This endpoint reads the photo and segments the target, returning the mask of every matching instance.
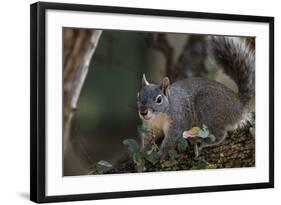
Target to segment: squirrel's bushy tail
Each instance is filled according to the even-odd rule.
[[[213,55],[217,63],[223,67],[224,72],[234,80],[238,87],[239,95],[241,98],[242,102],[246,105],[253,101],[255,93],[255,51],[254,47],[255,47],[254,43],[251,44],[250,42],[254,42],[254,39],[243,37],[232,37],[214,36],[210,38],[212,55]]]

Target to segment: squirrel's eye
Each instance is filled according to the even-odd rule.
[[[162,96],[160,95],[159,94],[156,98],[156,102],[157,104],[161,104],[162,102]]]

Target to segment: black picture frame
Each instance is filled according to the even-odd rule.
[[[274,188],[274,18],[261,16],[235,15],[211,13],[194,12],[133,8],[73,4],[38,2],[31,5],[30,10],[30,48],[31,52],[30,57],[31,68],[30,73],[31,76],[30,81],[30,115],[31,119],[30,124],[30,199],[35,202],[39,203],[84,200],[105,199],[114,198],[133,197],[190,193],[222,191],[268,188]],[[186,18],[226,20],[269,23],[269,103],[269,171],[269,182],[232,185],[209,186],[186,188],[178,188],[151,190],[117,192],[97,193],[51,196],[46,196],[45,188],[46,184],[46,169],[45,152],[46,140],[45,136],[46,130],[45,124],[46,108],[46,95],[45,91],[46,87],[45,76],[46,71],[45,64],[45,43],[46,33],[45,29],[46,23],[46,9],[60,10],[93,12],[130,14]]]

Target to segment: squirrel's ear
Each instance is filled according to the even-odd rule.
[[[149,83],[146,79],[145,74],[143,74],[142,81],[142,85],[143,87],[149,85]]]
[[[166,95],[167,97],[167,90],[170,84],[170,81],[168,77],[164,77],[162,81],[162,83],[161,88],[165,96]]]

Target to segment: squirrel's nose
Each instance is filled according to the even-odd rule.
[[[148,111],[148,109],[144,106],[140,106],[139,109],[140,114],[143,116],[147,115]]]

